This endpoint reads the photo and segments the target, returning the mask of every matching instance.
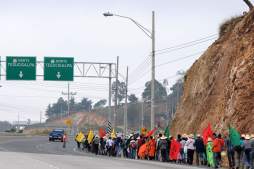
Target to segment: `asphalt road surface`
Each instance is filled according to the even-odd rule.
[[[76,145],[74,141],[69,141],[66,150],[62,148],[62,142],[48,142],[48,137],[10,137],[6,139],[2,139],[0,135],[0,169],[143,169],[182,169],[198,168],[182,165],[177,165],[169,163],[154,162],[150,161],[137,160],[133,160],[118,158],[111,158],[104,156],[95,156],[94,154],[82,152],[76,149]]]

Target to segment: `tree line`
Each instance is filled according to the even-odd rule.
[[[167,105],[168,110],[165,110],[165,112],[159,112],[162,114],[166,114],[170,111],[171,115],[165,115],[165,118],[173,118],[178,103],[183,92],[183,85],[184,81],[183,79],[185,72],[178,72],[177,74],[181,76],[173,86],[169,89],[167,89],[167,82],[165,81],[162,83],[156,80],[155,83],[155,104],[163,103]],[[145,88],[142,93],[141,100],[135,94],[131,93],[128,96],[128,122],[130,125],[134,125],[138,123],[138,118],[134,118],[140,113],[141,109],[140,103],[144,103],[145,106],[150,105],[151,95],[151,81],[145,82]],[[76,102],[75,97],[71,97],[69,105],[70,113],[79,112],[88,112],[92,111],[101,115],[107,116],[108,108],[105,108],[106,105],[108,100],[104,99],[100,100],[93,104],[92,100],[88,98],[84,97],[80,102]],[[68,110],[68,102],[61,97],[55,102],[57,103],[49,104],[46,110],[46,115],[49,119],[52,118],[58,118],[67,114]],[[112,83],[112,99],[115,103],[115,94],[116,83],[118,83],[118,91],[117,100],[118,106],[123,104],[125,97],[126,86],[125,82],[116,81]],[[145,117],[148,118],[150,117]]]
[[[108,101],[105,99],[100,100],[93,105],[92,106],[93,102],[90,99],[85,97],[79,102],[76,101],[74,97],[71,97],[70,101],[69,106],[70,113],[81,112],[90,112],[94,107],[94,109],[104,107]],[[52,118],[56,118],[64,116],[68,114],[68,101],[63,99],[63,97],[59,97],[61,98],[58,98],[57,102],[52,104],[49,104],[46,110],[46,115],[49,119]]]

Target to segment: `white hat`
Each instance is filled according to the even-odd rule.
[[[161,138],[162,139],[166,139],[168,138],[163,135]]]
[[[210,137],[208,137],[208,141],[212,141],[212,138]]]
[[[136,140],[131,140],[130,143],[134,143],[135,141]]]
[[[254,139],[254,134],[252,134],[250,135],[251,139]]]
[[[250,135],[248,134],[246,134],[245,138],[246,140],[250,140]]]

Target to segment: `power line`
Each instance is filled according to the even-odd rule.
[[[147,57],[146,58],[146,59],[133,70],[130,74],[130,81],[133,81],[133,76],[134,78],[135,81],[135,76],[142,74],[146,69],[149,69],[149,66],[151,62],[151,57],[149,56]]]
[[[186,59],[190,57],[191,57],[195,56],[204,52],[204,50],[196,53],[193,53],[193,54],[178,58],[178,59],[173,60],[160,64],[156,65],[156,67],[160,67],[171,63]]]
[[[155,67],[159,67],[172,63],[182,60],[195,56],[204,52],[205,51],[201,51],[193,54],[178,58],[179,59],[175,59],[161,64],[156,65]],[[134,82],[130,83],[130,85],[135,83],[141,79],[143,79],[145,76],[147,74],[151,71],[150,70],[146,71],[143,75],[142,73],[142,76],[140,76],[139,80],[138,80]]]
[[[209,40],[216,38],[217,37],[213,37],[218,35],[217,34],[213,34],[196,40],[191,41],[176,45],[161,49],[156,50],[156,52],[167,50],[177,48],[188,45],[194,43],[198,43],[196,42],[202,41],[206,39],[210,39]]]
[[[208,36],[195,40],[180,44],[166,48],[157,50],[155,51],[160,53],[156,53],[156,55],[160,55],[172,52],[186,48],[194,46],[202,43],[207,42],[216,38],[217,34],[213,34]],[[135,69],[134,70],[132,74],[131,72],[130,77],[130,85],[134,83],[132,82],[140,79],[140,77],[144,78],[142,77],[149,72],[150,72],[150,70],[146,71],[145,70],[143,65],[142,64],[146,61],[144,61]],[[144,60],[150,59],[150,54],[149,56]],[[135,75],[134,78],[132,76],[133,74]],[[136,71],[140,69],[142,70],[140,71]],[[140,74],[141,73],[143,74]]]
[[[199,42],[197,42],[193,44],[191,44],[184,46],[172,49],[168,51],[157,53],[156,54],[156,55],[160,55],[173,52],[179,50],[194,46],[198,44],[199,44],[212,40],[216,39],[215,38],[211,38],[211,39],[204,40]]]

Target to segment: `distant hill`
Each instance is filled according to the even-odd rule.
[[[102,116],[95,114],[97,113],[91,112],[77,112],[72,114],[68,117],[61,118],[52,120],[49,120],[45,123],[49,126],[65,126],[65,120],[68,119],[72,119],[74,125],[78,127],[91,126],[103,126],[107,120],[107,119]]]

